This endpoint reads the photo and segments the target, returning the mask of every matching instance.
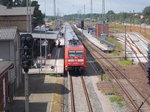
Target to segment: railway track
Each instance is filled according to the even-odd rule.
[[[69,71],[67,74],[69,78],[70,82],[70,88],[71,94],[70,92],[71,105],[71,110],[72,112],[76,112],[75,109],[75,103],[74,99],[75,101],[74,96],[73,84],[71,74],[70,76]]]
[[[117,66],[114,65],[111,61],[101,54],[100,53],[100,52],[97,53],[100,54],[96,56],[96,57],[93,55],[96,59],[97,58],[101,56],[102,56],[103,59],[105,59],[105,61],[101,60],[97,60],[100,65],[101,65],[104,70],[108,72],[108,74],[110,74],[115,80],[118,84],[119,86],[128,98],[135,109],[133,110],[135,111],[139,109],[137,108],[141,105],[139,104],[143,102],[140,101],[144,101],[146,99],[144,95],[138,90],[126,76],[122,71],[123,70],[118,69]],[[136,95],[141,97],[141,100],[138,101],[138,103],[135,102],[137,98],[137,97],[129,93],[128,91],[134,91],[138,94]],[[127,81],[125,82],[131,85],[130,90],[126,88],[126,85],[123,85],[120,79],[121,79],[121,78]],[[95,51],[95,48],[93,48],[89,51],[91,52]],[[96,52],[92,53],[96,55]],[[147,101],[148,105],[150,105],[149,101],[148,103]],[[107,65],[106,63],[107,60]]]
[[[118,68],[117,67],[117,66],[112,63],[114,62],[110,62],[112,61],[108,59],[102,51],[85,39],[85,38],[81,41],[83,41],[84,44],[91,53],[92,55],[95,59],[101,66],[104,70],[106,72],[112,76],[117,83],[118,85],[122,90],[126,96],[127,97],[134,108],[134,109],[132,110],[137,111],[138,109],[140,112],[139,107],[141,104],[143,100],[144,102],[147,96],[145,97],[133,84],[126,76],[124,72]],[[143,107],[148,108],[150,105],[150,104],[147,100],[144,106],[143,104]],[[122,79],[128,84],[123,84]],[[147,112],[148,111],[143,110],[141,111]],[[98,58],[103,58],[103,60],[102,60]],[[127,85],[131,87],[129,87],[125,86]],[[81,34],[80,37],[82,39]],[[134,94],[132,93],[136,93],[136,95]]]
[[[147,57],[146,57],[140,49],[131,38],[130,39],[128,35],[127,40],[127,46],[131,49],[135,56],[135,57],[139,63],[139,64],[145,73],[146,74],[147,74],[146,67],[147,69],[146,65],[141,62],[141,57],[139,57],[137,51],[141,54],[146,61],[148,61]],[[119,40],[123,43],[126,43],[122,40]],[[136,49],[137,50],[134,49],[135,47]]]
[[[67,73],[70,81],[70,87],[71,95],[70,93],[71,105],[71,110],[70,108],[71,112],[81,112],[79,111],[93,112],[93,111],[90,99],[88,93],[87,88],[85,83],[84,78],[81,74],[75,75],[77,76],[72,76],[72,74],[68,73],[70,72]],[[76,89],[79,90],[75,92],[75,87],[74,82],[75,84],[75,79],[72,77],[74,77],[79,80],[81,81],[77,81],[82,83],[79,85],[82,85],[83,92],[82,93],[84,92],[84,96],[81,97],[84,97],[85,95],[85,101],[83,102],[85,103],[80,103],[84,100],[80,101],[76,101],[77,99],[76,100],[75,95],[76,93],[81,94],[80,91],[80,89]],[[85,107],[85,110],[80,110],[78,105],[80,105],[80,107],[84,107]],[[84,98],[79,97],[82,99],[84,99]],[[83,104],[83,106],[81,105]],[[85,106],[86,104],[86,107]]]
[[[146,37],[143,36],[143,38],[140,38],[142,35],[141,35],[134,33],[139,39],[140,40],[147,46],[148,46],[148,42],[149,44],[148,40],[143,39]]]
[[[135,54],[136,57],[139,62],[140,65],[146,75],[147,75],[146,66],[143,64],[142,63],[140,59],[137,54],[137,53],[132,46],[129,40],[127,38],[127,41],[129,45],[129,46],[134,54]],[[145,56],[136,45],[135,42],[134,44],[136,48],[136,50],[137,48],[142,55],[143,55],[146,60],[148,59],[145,57]],[[133,42],[132,39],[131,42]]]
[[[131,38],[129,38],[130,40],[136,48],[142,55],[145,59],[147,62],[148,60],[146,56],[145,56],[139,48]]]

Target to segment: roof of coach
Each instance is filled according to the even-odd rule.
[[[65,28],[66,32],[65,30],[65,46],[78,46],[82,45],[81,41],[80,41],[74,32],[70,24],[67,24]]]

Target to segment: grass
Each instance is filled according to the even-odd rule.
[[[109,39],[108,37],[108,42],[109,42],[115,45],[116,47],[114,51],[112,53],[113,56],[118,56],[122,53],[120,52],[123,51],[121,44],[118,42],[116,38],[112,37],[110,37]]]
[[[121,65],[125,66],[129,66],[133,65],[132,61],[130,60],[126,60],[123,58],[122,58],[118,60],[118,63]]]
[[[120,51],[123,51],[122,45],[118,42],[116,38],[110,37],[109,39],[108,37],[108,42],[112,43],[112,44],[116,45],[116,46],[115,50],[110,54],[113,56],[121,56],[122,52]],[[126,60],[123,58],[121,58],[116,61],[121,65],[125,66],[129,66],[133,65],[133,64],[131,60]]]
[[[101,74],[100,76],[101,80],[103,76],[103,81],[107,81],[111,82],[111,80],[108,75],[105,74]]]
[[[52,77],[56,77],[58,75],[54,73],[50,73],[52,74],[47,74]]]
[[[114,103],[115,102],[120,106],[118,107],[123,107],[124,106],[123,102],[121,98],[117,96],[113,97],[112,98],[111,96],[110,101]]]

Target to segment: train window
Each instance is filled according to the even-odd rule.
[[[76,51],[76,56],[83,56],[83,51]]]
[[[75,56],[75,51],[69,51],[68,54],[70,56]]]
[[[70,56],[83,56],[83,51],[69,51],[68,54]]]

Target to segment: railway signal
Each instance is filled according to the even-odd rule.
[[[84,20],[81,20],[81,29],[84,29]]]
[[[26,73],[27,71],[28,73],[28,69],[31,67],[32,63],[32,52],[33,42],[33,38],[31,34],[22,34],[21,37],[21,55],[22,63],[22,67]]]

